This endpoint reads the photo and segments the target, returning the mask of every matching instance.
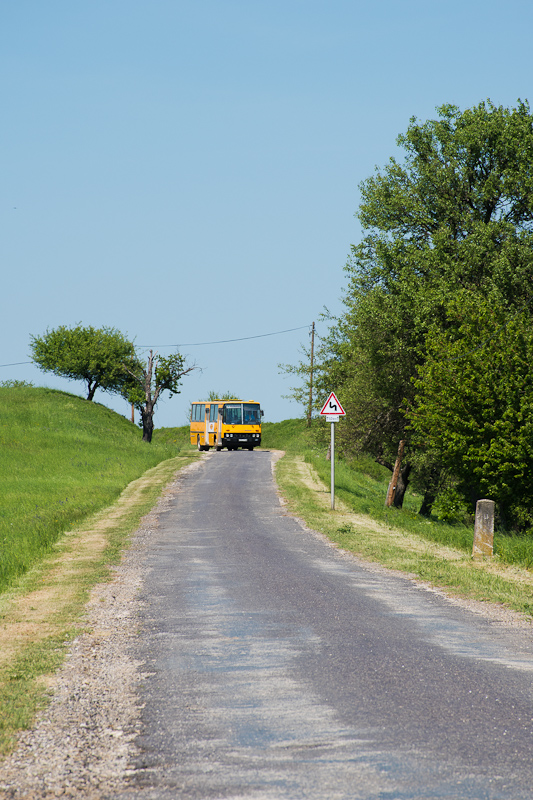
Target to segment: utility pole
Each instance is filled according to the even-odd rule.
[[[312,323],[311,338],[311,347],[310,370],[310,380],[309,397],[309,401],[307,423],[307,427],[311,427],[312,412],[313,390],[313,380],[314,358],[314,344],[315,326],[315,322]]]

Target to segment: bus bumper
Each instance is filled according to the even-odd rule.
[[[229,434],[223,437],[222,438],[222,446],[231,449],[235,449],[239,447],[246,448],[260,446],[261,442],[261,434],[247,433],[236,433],[234,434]]]

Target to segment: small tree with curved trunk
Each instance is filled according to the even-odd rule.
[[[156,404],[164,391],[168,391],[171,396],[178,393],[182,377],[193,370],[196,366],[187,366],[183,356],[177,353],[164,357],[150,350],[146,364],[142,364],[138,359],[134,368],[126,367],[129,374],[128,384],[123,394],[140,412],[143,432],[143,441],[151,443],[154,429],[154,415]]]

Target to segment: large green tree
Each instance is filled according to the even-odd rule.
[[[87,388],[87,399],[92,401],[97,388],[107,392],[121,393],[125,384],[129,379],[129,374],[125,367],[138,368],[134,345],[116,329],[108,327],[96,328],[79,324],[73,327],[62,326],[48,331],[43,336],[31,336],[30,345],[32,358],[42,371],[51,372],[56,375],[70,379],[83,381]]]
[[[421,123],[413,118],[407,130],[397,141],[404,154],[403,161],[392,157],[386,166],[361,184],[361,202],[358,215],[365,233],[361,242],[353,246],[347,266],[348,283],[344,297],[345,311],[332,324],[327,342],[328,356],[323,361],[318,383],[336,389],[348,414],[341,435],[345,449],[366,449],[380,462],[392,466],[400,438],[408,441],[403,469],[404,486],[411,474],[425,491],[424,511],[428,511],[438,486],[443,465],[435,448],[410,447],[415,421],[409,427],[406,414],[415,405],[415,380],[422,372],[427,358],[428,336],[438,330],[445,332],[451,323],[446,310],[459,290],[465,290],[497,306],[505,316],[530,306],[533,281],[533,120],[528,104],[520,102],[510,110],[487,101],[463,112],[451,104],[438,108],[438,118]]]

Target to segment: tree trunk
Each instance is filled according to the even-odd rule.
[[[422,516],[429,517],[438,494],[442,481],[442,471],[438,466],[433,466],[428,472],[425,478],[424,495],[421,507],[418,513]]]
[[[427,489],[424,494],[424,495],[421,507],[418,514],[425,517],[429,517],[431,513],[433,505],[436,499],[436,495],[435,491],[431,489]]]
[[[405,494],[409,484],[409,476],[412,469],[411,464],[406,464],[399,472],[393,503],[394,507],[398,508],[402,508]]]
[[[153,417],[154,413],[153,404],[148,402],[141,408],[141,413],[143,429],[143,435],[142,440],[149,443],[151,442],[154,428]]]
[[[401,507],[403,500],[403,495],[405,492],[406,484],[401,497],[400,505],[397,504],[396,499],[396,494],[401,472],[401,464],[403,457],[406,440],[401,440],[399,444],[397,456],[392,475],[388,488],[385,506],[389,507],[393,505],[396,507]]]
[[[91,382],[89,379],[87,382],[88,393],[87,400],[92,401],[94,397],[96,389],[97,389],[99,384],[95,381],[96,382]]]
[[[150,352],[147,364],[147,368],[144,375],[144,385],[145,403],[141,407],[141,413],[143,429],[143,441],[151,443],[154,427],[153,419],[155,406],[159,395],[159,388],[156,388],[153,398],[152,395],[152,378],[154,362],[152,349]]]

